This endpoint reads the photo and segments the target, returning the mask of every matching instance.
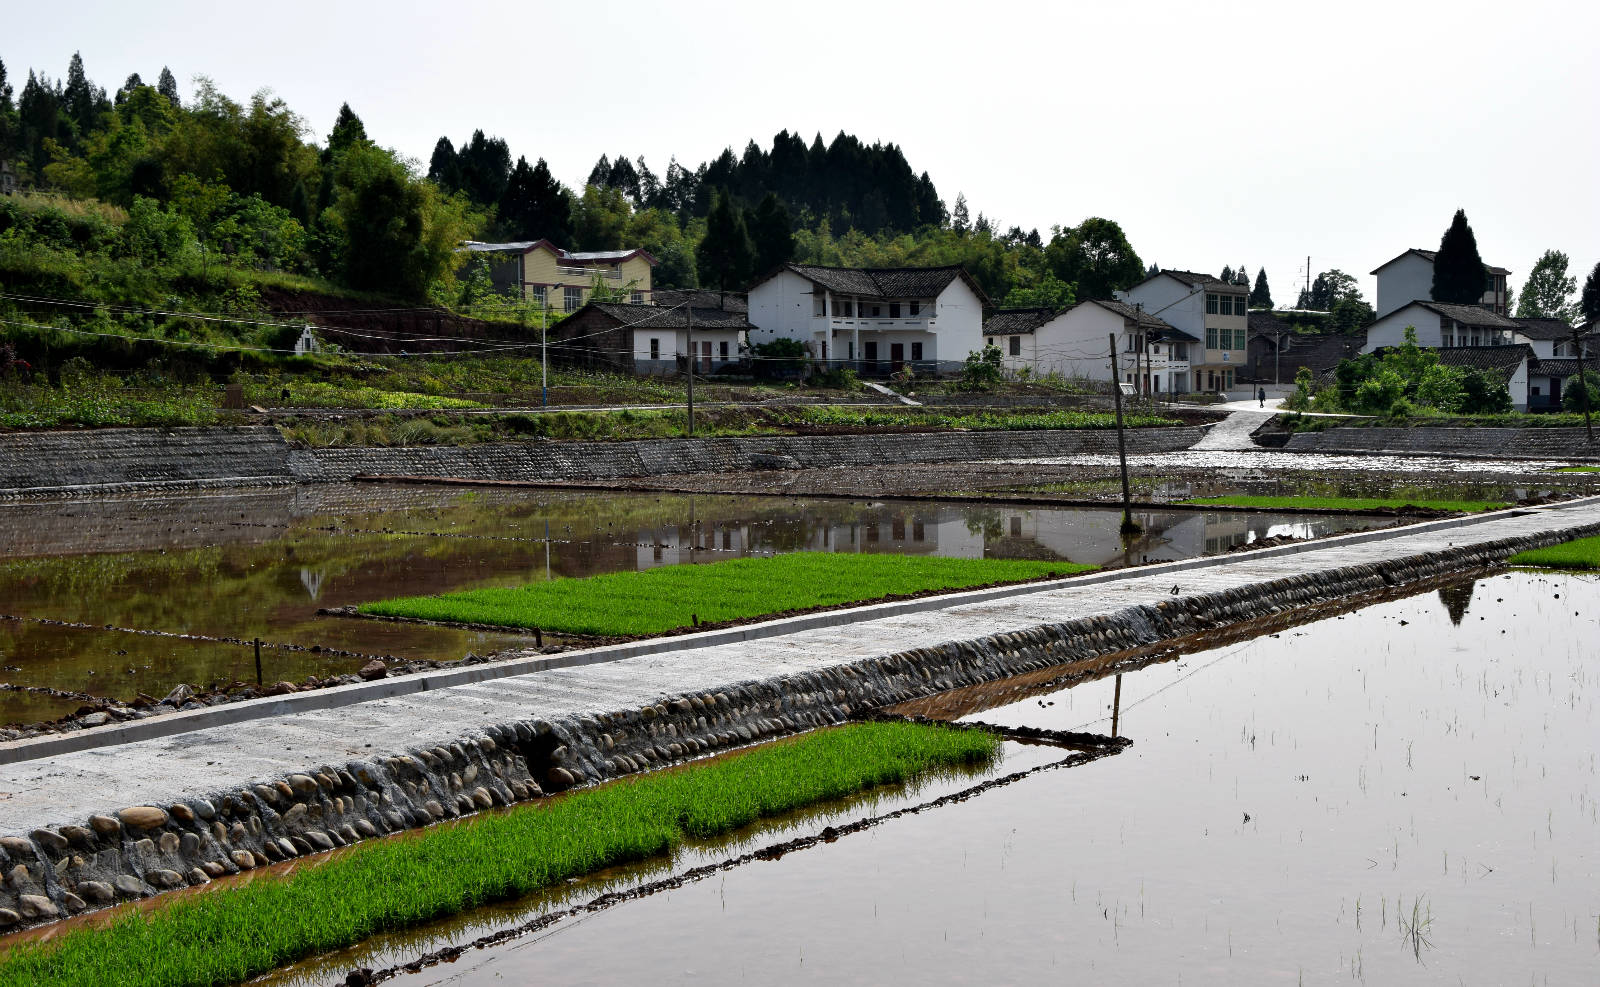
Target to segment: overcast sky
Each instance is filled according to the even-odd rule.
[[[1516,288],[1545,248],[1567,251],[1581,279],[1600,259],[1600,5],[1588,0],[1515,2],[1171,3],[774,3],[298,2],[246,5],[170,0],[151,5],[78,0],[68,18],[35,5],[5,17],[0,54],[19,93],[29,67],[62,77],[73,50],[81,50],[91,79],[112,91],[135,70],[149,83],[169,64],[187,95],[201,73],[239,101],[264,87],[284,98],[322,142],[342,101],[351,103],[373,139],[425,162],[439,135],[461,142],[477,127],[508,140],[514,156],[544,157],[561,180],[579,187],[599,154],[643,156],[659,175],[672,155],[691,167],[753,137],[765,146],[779,129],[896,142],[952,206],[957,193],[1000,224],[1048,229],[1098,214],[1119,221],[1144,262],[1217,273],[1223,265],[1265,266],[1278,304],[1292,303],[1309,254],[1312,273],[1335,267],[1358,276],[1373,301],[1372,268],[1409,247],[1435,248],[1456,207],[1465,208],[1485,260],[1511,269]]]

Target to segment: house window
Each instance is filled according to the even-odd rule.
[[[724,361],[729,360],[729,343],[726,341],[719,341],[719,358]],[[824,357],[826,355],[824,349]],[[824,347],[827,345],[824,342]]]
[[[845,317],[854,317],[854,299],[845,299],[842,301],[843,309],[843,313]]]
[[[1233,315],[1233,296],[1229,295],[1224,295],[1220,297],[1220,314],[1225,315]]]
[[[634,304],[643,304],[644,300],[644,295],[642,291],[635,291],[631,293],[631,302]]]
[[[532,298],[535,303],[541,306],[546,305],[547,293],[546,286],[540,285],[532,286]]]
[[[1212,350],[1221,348],[1219,341],[1219,330],[1213,326],[1206,329],[1206,348]]]
[[[875,304],[870,307],[870,316],[876,318],[880,316],[881,312],[881,306]],[[866,316],[866,310],[864,305],[863,308],[863,316]]]
[[[1235,329],[1233,332],[1233,349],[1242,350],[1246,348],[1246,329]]]
[[[1231,368],[1224,371],[1224,390],[1232,390],[1234,386],[1234,372]]]
[[[1021,341],[1019,336],[1010,336],[1009,345],[1009,354],[1012,356],[1020,356],[1021,352]]]
[[[1207,314],[1219,314],[1219,295],[1208,293],[1206,296],[1206,310]]]
[[[921,302],[917,300],[913,300],[908,303],[909,317],[916,317],[920,315],[921,309]]]
[[[825,310],[826,296],[820,292],[813,293],[813,317],[821,317],[826,314]]]
[[[897,319],[901,317],[901,306],[899,302],[891,302],[889,305],[889,317]]]
[[[996,343],[994,337],[986,337],[986,346],[992,346]]]
[[[1248,313],[1248,301],[1247,296],[1235,296],[1235,311],[1237,315],[1246,316]]]
[[[1173,360],[1187,360],[1187,348],[1186,343],[1181,342],[1177,342],[1170,345],[1170,355]]]
[[[649,341],[649,349],[650,359],[653,361],[659,360],[661,351],[659,338],[651,338]]]
[[[583,289],[579,286],[567,286],[563,288],[564,294],[564,311],[568,312],[572,312],[582,307],[582,299]]]
[[[921,361],[923,358],[923,343],[914,341],[911,345],[911,359],[914,361]]]

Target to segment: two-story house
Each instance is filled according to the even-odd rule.
[[[751,345],[760,345],[783,337],[804,344],[813,360],[834,366],[850,366],[868,374],[893,372],[908,364],[923,372],[958,370],[969,353],[982,349],[982,313],[988,298],[961,266],[922,268],[840,268],[787,263],[764,276],[749,288],[747,298]]]
[[[490,276],[496,289],[530,300],[555,312],[572,313],[584,306],[597,286],[603,289],[607,301],[643,304],[652,299],[652,271],[659,261],[642,249],[607,251],[570,252],[542,239],[535,241],[496,243],[468,241],[459,249],[491,258]]]
[[[1366,340],[1361,352],[1370,353],[1381,348],[1397,346],[1404,342],[1406,328],[1415,328],[1417,345],[1429,348],[1470,347],[1511,345],[1517,343],[1516,336],[1520,328],[1517,322],[1481,306],[1413,300],[1371,323],[1365,328]]]
[[[1116,337],[1118,358],[1117,381],[1134,385],[1143,394],[1174,394],[1190,390],[1190,351],[1202,340],[1122,300],[1088,300],[1056,313],[1048,309],[1014,309],[997,311],[984,325],[985,343],[1001,348],[1005,368],[1013,373],[1026,368],[1034,375],[1059,374],[1066,377],[1103,381],[1111,381],[1110,337]]]
[[[1211,275],[1186,271],[1164,270],[1117,294],[1118,299],[1136,306],[1199,341],[1188,349],[1189,386],[1180,390],[1223,393],[1235,388],[1237,372],[1247,361],[1248,299],[1249,286],[1229,283]]]
[[[1410,249],[1381,265],[1370,273],[1377,277],[1377,284],[1375,312],[1380,319],[1414,300],[1432,300],[1433,269],[1437,251]],[[1504,268],[1485,265],[1488,285],[1480,305],[1502,316],[1508,315],[1507,280],[1510,272]]]
[[[1564,320],[1552,318],[1513,318],[1518,327],[1515,335],[1517,340],[1530,346],[1537,360],[1528,377],[1528,406],[1530,410],[1560,410],[1561,396],[1567,380],[1579,374],[1580,362],[1592,373],[1600,369],[1596,362],[1597,347],[1580,329],[1578,342],[1574,342],[1574,328]]]

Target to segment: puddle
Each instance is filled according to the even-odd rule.
[[[1389,523],[1384,519],[1264,514],[1136,511],[1146,533],[1125,545],[1115,509],[1055,509],[987,504],[424,487],[355,484],[226,495],[104,499],[0,506],[0,613],[24,619],[0,620],[0,681],[126,699],[141,693],[160,698],[179,682],[205,686],[255,678],[253,649],[246,644],[180,638],[189,635],[295,646],[263,649],[264,681],[353,673],[372,656],[450,660],[533,644],[519,635],[318,616],[317,611],[395,595],[428,593],[800,550],[1038,559],[1114,565],[1206,555],[1271,536],[1305,537]],[[77,709],[81,702],[25,692],[0,692],[0,723],[52,718]]]
[[[1109,733],[1115,695],[1119,731],[1135,743],[1120,755],[1073,770],[1041,773],[966,801],[610,909],[392,981],[397,984],[806,982],[810,983],[1120,981],[1139,983],[1570,983],[1591,981],[1600,948],[1600,807],[1597,802],[1595,639],[1600,632],[1600,577],[1514,571],[1454,585],[984,710],[977,717],[993,723]],[[443,942],[514,923],[510,914],[473,922],[385,952],[402,962]],[[275,983],[337,984],[350,964],[280,973]],[[1017,747],[1012,756],[1049,757],[1052,751]]]

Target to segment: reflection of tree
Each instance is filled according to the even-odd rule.
[[[965,525],[969,533],[975,536],[981,535],[986,542],[999,540],[1003,535],[1003,526],[1001,513],[996,510],[979,509],[969,512],[965,520]]]
[[[1470,604],[1476,583],[1475,579],[1443,587],[1438,590],[1438,594],[1448,613],[1453,624],[1459,626]]]

